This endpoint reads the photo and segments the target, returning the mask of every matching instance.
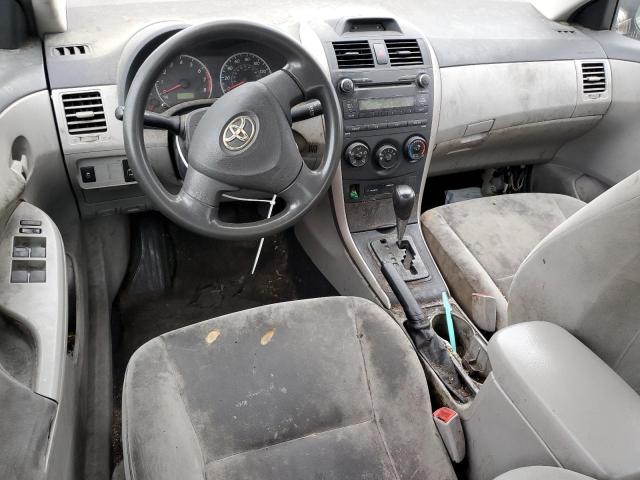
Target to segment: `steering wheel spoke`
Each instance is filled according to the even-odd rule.
[[[296,210],[312,201],[322,181],[322,176],[320,173],[309,169],[303,161],[301,170],[293,183],[277,195],[287,202],[286,208]]]
[[[259,80],[259,82],[266,86],[274,97],[276,98],[283,111],[289,120],[291,120],[290,110],[293,106],[305,100],[305,94],[295,77],[285,67]]]
[[[178,196],[181,197],[187,196],[205,205],[217,208],[219,204],[222,193],[231,192],[239,189],[238,188],[220,182],[201,173],[194,168],[189,168],[186,173],[181,190]]]

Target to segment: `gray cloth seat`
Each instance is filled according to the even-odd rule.
[[[423,215],[423,229],[437,262],[456,297],[469,314],[472,310],[471,293],[486,293],[497,297],[499,303],[497,327],[528,321],[545,321],[557,324],[569,331],[601,358],[633,388],[640,394],[640,258],[640,170],[617,184],[586,205],[574,199],[557,195],[521,194],[463,202],[427,212]]]
[[[534,466],[532,467],[524,467],[507,472],[497,477],[495,480],[587,480],[592,478],[566,469],[554,467],[544,466]]]
[[[220,317],[162,335],[141,347],[132,357],[127,369],[123,394],[123,437],[125,472],[128,479],[183,480],[222,478],[226,480],[256,478],[277,480],[312,478],[441,479],[456,478],[433,421],[428,388],[422,367],[405,333],[385,311],[366,300],[343,297],[277,304]]]
[[[586,204],[582,201],[564,195],[525,193],[480,198],[438,207],[424,213],[421,218],[424,235],[432,254],[454,297],[468,314],[472,315],[472,294],[488,295],[496,299],[496,327],[501,328],[507,325],[507,301],[512,281],[516,272],[529,253],[555,228]]]

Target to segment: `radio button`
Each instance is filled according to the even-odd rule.
[[[422,88],[426,88],[430,85],[431,81],[431,77],[427,74],[424,73],[419,75],[418,76],[416,80],[417,85]]]
[[[353,81],[349,78],[344,78],[339,81],[338,86],[340,90],[344,93],[351,93],[354,91],[355,85]]]
[[[352,100],[346,100],[342,102],[344,112],[357,112],[358,108],[356,101]]]

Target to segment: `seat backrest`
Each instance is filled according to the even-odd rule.
[[[640,291],[640,171],[633,174],[588,204],[550,233],[529,255],[517,271],[509,294],[508,323],[541,320],[555,323],[570,331],[605,361],[636,390],[640,392]]]

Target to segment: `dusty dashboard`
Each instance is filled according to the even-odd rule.
[[[124,104],[128,88],[144,60],[161,42],[181,29],[174,25],[159,34],[151,29],[151,35],[131,38],[123,50],[118,68],[119,72],[117,84],[53,89],[52,97],[66,164],[82,214],[86,217],[122,213],[130,213],[153,208],[138,186],[134,175],[129,166],[124,146],[122,123],[114,117],[116,109]],[[209,105],[226,93],[247,82],[258,80],[283,67],[284,61],[280,54],[267,46],[251,42],[228,39],[223,41],[207,42],[189,47],[167,64],[155,80],[148,95],[147,110],[167,116],[186,113],[190,110]],[[158,177],[170,191],[178,188],[186,167],[175,154],[175,139],[165,130],[145,129],[145,143],[149,158]],[[321,155],[321,149],[308,142],[301,142],[314,157]]]

